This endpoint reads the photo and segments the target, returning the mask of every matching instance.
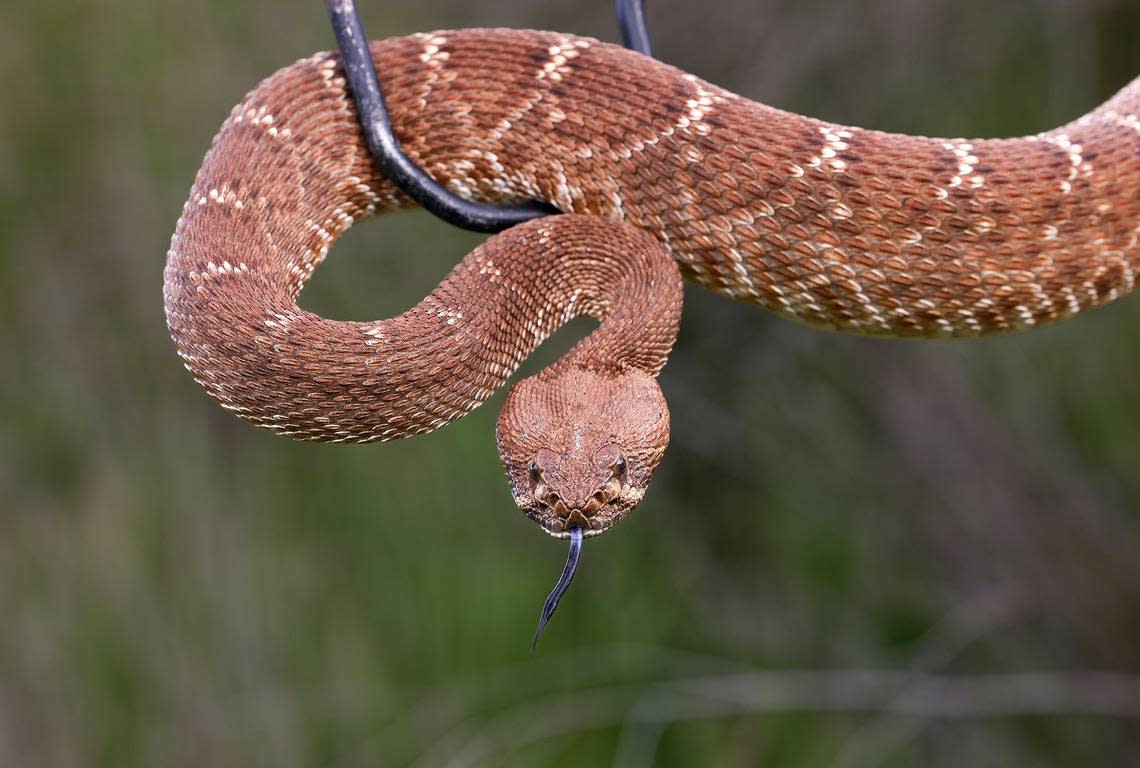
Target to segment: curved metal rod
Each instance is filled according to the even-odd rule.
[[[650,39],[644,15],[644,0],[616,0],[617,17],[623,45],[646,56],[653,57]]]
[[[541,612],[539,622],[531,644],[531,653],[534,653],[537,643],[546,625],[553,615],[562,597],[569,587],[573,579],[577,568],[583,541],[583,528],[575,527],[570,530],[570,544],[567,560],[562,573],[557,583],[546,599]]]
[[[373,158],[386,177],[411,198],[439,218],[462,228],[480,232],[499,232],[521,222],[559,212],[556,208],[548,203],[536,201],[514,205],[494,205],[469,201],[447,190],[413,162],[402,150],[392,128],[383,95],[354,0],[324,0],[332,24],[350,89],[357,107],[360,121]]]

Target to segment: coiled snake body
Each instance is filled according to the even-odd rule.
[[[680,311],[680,274],[709,288],[820,327],[890,336],[960,336],[1028,328],[1100,305],[1133,289],[1140,253],[1140,79],[1076,122],[1031,138],[971,141],[919,138],[835,125],[756,104],[662,63],[597,41],[552,32],[461,29],[373,43],[396,133],[410,157],[453,191],[481,201],[544,199],[570,213],[514,227],[476,249],[419,305],[395,319],[360,323],[327,320],[296,307],[296,296],[337,237],[360,217],[410,204],[374,169],[334,54],[319,54],[272,74],[233,109],[206,156],[172,240],[163,286],[168,326],[187,367],[212,396],[243,418],[294,438],[369,442],[429,431],[470,411],[503,384],[529,352],[567,319],[584,314],[601,319],[600,327],[554,366],[513,387],[499,420],[499,448],[517,505],[556,537],[580,526],[590,536],[611,527],[638,503],[668,441],[668,411],[655,379],[673,343]]]

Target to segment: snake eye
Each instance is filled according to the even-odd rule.
[[[615,476],[620,476],[624,474],[626,470],[626,462],[623,456],[619,456],[612,466],[613,472]]]
[[[529,466],[530,479],[536,483],[540,480],[542,472],[541,469],[537,463],[532,461]]]

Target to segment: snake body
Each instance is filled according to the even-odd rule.
[[[752,102],[657,61],[595,40],[537,31],[459,30],[372,43],[396,132],[411,159],[461,196],[488,201],[543,199],[569,214],[514,227],[475,250],[418,306],[397,318],[369,323],[331,321],[297,308],[296,297],[335,239],[359,218],[410,204],[373,166],[335,54],[321,53],[273,73],[232,110],[203,162],[171,242],[163,291],[169,330],[189,370],[214,398],[245,419],[294,438],[369,442],[429,431],[470,411],[506,381],[527,353],[569,318],[583,313],[601,319],[600,327],[553,367],[515,386],[500,417],[497,441],[517,505],[555,536],[579,525],[590,535],[608,529],[638,503],[668,440],[668,412],[654,378],[672,345],[680,309],[679,273],[711,289],[816,326],[866,334],[897,336],[963,336],[1028,328],[1097,306],[1133,290],[1140,254],[1140,80],[1069,125],[1036,136],[997,140],[935,139],[884,133],[823,122]]]

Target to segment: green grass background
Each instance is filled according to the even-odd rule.
[[[526,652],[538,609],[565,551],[514,510],[494,452],[493,426],[501,395],[469,417],[428,437],[370,447],[297,444],[247,426],[210,402],[183,370],[165,333],[160,278],[170,234],[203,152],[231,105],[270,71],[332,44],[322,5],[314,0],[66,1],[4,5],[0,21],[0,766],[809,766],[1140,766],[1140,355],[1140,301],[1134,298],[1032,334],[963,342],[882,342],[817,332],[689,286],[680,341],[661,381],[673,409],[673,444],[643,505],[629,521],[587,545],[577,580],[534,658]],[[840,122],[933,135],[1015,135],[1040,131],[1082,114],[1140,73],[1140,7],[1135,0],[798,0],[652,1],[649,15],[659,56],[749,97]],[[413,212],[361,224],[344,238],[303,296],[304,306],[336,317],[381,318],[414,304],[478,239]],[[362,3],[372,37],[474,25],[551,28],[617,40],[608,1]],[[541,352],[531,371],[589,326],[576,325]]]

